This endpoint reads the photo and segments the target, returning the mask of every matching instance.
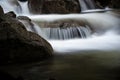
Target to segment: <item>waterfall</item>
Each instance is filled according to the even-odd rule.
[[[85,38],[90,36],[91,32],[90,28],[88,26],[84,27],[85,26],[81,27],[83,26],[77,26],[79,27],[73,26],[75,27],[61,28],[57,27],[59,28],[44,28],[44,32],[46,33],[47,37],[47,39],[51,39],[56,40],[54,39],[61,40],[73,39],[78,38]]]
[[[95,9],[95,5],[94,0],[79,0],[80,6],[82,11],[88,10],[91,9]]]
[[[38,34],[44,38],[48,41],[49,41],[52,46],[56,52],[66,52],[84,50],[120,50],[118,49],[120,46],[120,35],[119,37],[120,29],[120,18],[119,14],[113,11],[104,12],[98,13],[99,12],[94,13],[80,14],[62,14],[64,15],[58,14],[39,15],[33,15],[29,13],[29,10],[27,4],[29,3],[25,2],[20,2],[16,0],[0,0],[0,4],[3,8],[5,13],[10,11],[14,11],[17,15],[29,16],[28,17],[35,22],[33,22],[30,23],[23,20],[24,21],[20,21],[24,24],[28,31],[30,31],[34,32]],[[40,25],[42,22],[42,24],[45,22],[51,23],[57,21],[62,21],[64,22],[66,20],[73,20],[71,21],[80,23],[81,21],[85,21],[85,25],[83,26],[74,26],[62,27],[58,26],[54,27],[49,27],[44,28],[44,26]],[[95,10],[94,0],[79,0],[82,11],[89,10]],[[73,23],[71,22],[70,22],[71,24]],[[37,22],[38,24],[36,24]]]
[[[21,13],[21,8],[17,1],[18,0],[0,0],[0,4],[3,8],[5,13],[10,12],[8,11],[12,11],[16,13],[17,14]]]
[[[35,22],[31,21],[23,20],[18,20],[23,23],[24,27],[25,26],[27,30],[32,32],[36,33],[42,37],[46,38],[46,37],[43,31],[42,30]]]
[[[119,50],[120,40],[120,35],[119,37],[120,29],[120,22],[119,15],[113,12],[103,12],[105,13],[100,13],[76,14],[58,15],[35,15],[29,16],[32,20],[38,23],[44,23],[44,20],[47,25],[47,22],[52,23],[50,22],[59,21],[72,20],[74,23],[74,21],[78,22],[79,21],[84,20],[88,23],[86,23],[86,27],[81,26],[69,27],[62,28],[55,26],[57,27],[49,28],[45,28],[41,31],[45,32],[46,38],[50,43],[52,46],[55,52],[66,53],[85,50],[103,50],[101,51]],[[91,35],[91,30],[87,24],[89,24],[95,32],[92,34]],[[81,36],[79,34],[79,33],[83,36],[81,39]],[[74,38],[72,38],[73,36],[74,34]]]
[[[22,2],[18,1],[18,2],[20,5],[22,10],[22,14],[27,15],[31,14],[30,13],[28,7],[28,1]]]
[[[28,1],[22,2],[21,2],[17,0],[0,0],[0,4],[3,8],[5,13],[10,12],[8,11],[12,11],[16,13],[16,15],[30,15],[30,13],[28,7]]]

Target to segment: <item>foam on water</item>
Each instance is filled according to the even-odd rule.
[[[94,35],[90,38],[84,39],[78,39],[64,40],[55,40],[49,41],[54,49],[56,53],[57,52],[62,53],[73,52],[82,51],[87,50],[85,51],[90,50],[97,50],[106,51],[110,51],[114,50],[116,51],[120,51],[120,36],[115,33],[111,32],[107,32],[106,34],[100,36]]]

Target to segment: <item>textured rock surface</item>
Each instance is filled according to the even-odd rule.
[[[32,13],[42,14],[57,13],[61,14],[72,13],[80,13],[80,9],[79,5],[78,0],[28,0],[28,4],[29,8]]]
[[[4,14],[7,16],[11,16],[10,17],[16,18],[16,14],[12,11]]]
[[[30,61],[41,60],[46,58],[52,55],[52,52],[53,50],[51,46],[48,42],[38,35],[34,33],[27,31],[23,24],[17,20],[18,19],[12,17],[8,15],[2,15],[4,16],[0,16],[0,63],[6,63],[10,62],[8,63],[15,62],[23,62]]]

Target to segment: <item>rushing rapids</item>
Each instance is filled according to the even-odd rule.
[[[77,51],[82,50],[94,50],[98,49],[102,50],[104,48],[104,50],[114,49],[118,49],[117,48],[120,43],[119,42],[120,38],[118,32],[119,34],[119,28],[120,23],[119,14],[115,13],[113,9],[113,11],[108,11],[112,9],[107,8],[107,10],[105,9],[96,9],[95,5],[94,0],[79,0],[80,6],[82,10],[82,12],[90,12],[92,13],[74,14],[68,14],[62,15],[58,14],[44,15],[34,15],[30,13],[27,5],[28,3],[27,1],[23,2],[22,2],[15,0],[10,0],[12,1],[6,0],[0,0],[0,4],[3,8],[5,13],[10,11],[14,11],[17,15],[27,16],[31,19],[33,20],[32,25],[28,23],[25,21],[20,21],[26,26],[27,30],[34,32],[40,35],[49,41],[53,47],[55,51],[66,52],[74,51],[77,50]],[[76,21],[79,23],[84,20],[85,21],[85,25],[84,26],[82,25],[76,26],[62,27],[58,26],[54,27],[53,28],[48,26],[46,29],[43,24],[42,26],[41,24],[53,23],[51,22],[60,21],[69,20]],[[114,39],[112,42],[111,40],[107,42],[108,41],[104,40],[108,38],[109,39]],[[62,45],[59,44],[66,44],[65,48],[62,48]],[[100,44],[101,42],[101,46],[99,46],[95,47],[95,46]],[[109,35],[105,33],[110,33],[108,32],[112,33]],[[95,42],[96,39],[99,42]],[[81,44],[80,45],[76,46],[77,44]],[[103,44],[105,47],[102,47]],[[114,35],[114,36],[112,35],[113,33]],[[72,45],[69,44],[73,43],[72,44]],[[85,39],[80,39],[83,38]],[[100,41],[98,40],[101,39]],[[93,47],[94,44],[94,49]],[[107,47],[110,46],[112,47]],[[39,24],[36,24],[37,23]]]

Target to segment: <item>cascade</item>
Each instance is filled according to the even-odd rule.
[[[45,31],[44,31],[47,36],[47,39],[51,39],[56,40],[54,39],[61,40],[73,39],[78,38],[85,38],[90,36],[91,32],[91,31],[88,26],[83,27],[85,26],[82,27],[80,26],[75,27],[77,26],[74,27],[62,28],[57,27],[59,28],[44,28]]]
[[[82,11],[93,9],[95,9],[95,7],[94,0],[79,0],[80,6]]]
[[[26,28],[27,30],[38,34],[39,35],[45,38],[46,38],[44,33],[40,27],[34,22],[32,21],[20,20],[19,21],[23,23],[23,24]]]
[[[54,49],[55,51],[59,52],[59,51],[61,52],[81,50],[116,50],[116,49],[118,50],[120,38],[118,33],[119,33],[120,22],[119,15],[116,13],[111,11],[109,12],[96,13],[78,14],[70,14],[62,15],[58,14],[44,15],[33,15],[29,13],[29,8],[28,10],[27,2],[22,2],[15,0],[0,0],[0,4],[3,8],[5,13],[10,11],[14,11],[17,15],[23,15],[27,16],[35,22],[32,22],[32,25],[24,21],[21,22],[26,26],[27,30],[34,32],[40,35],[44,38],[48,40]],[[86,22],[85,26],[71,26],[63,28],[57,26],[53,28],[50,27],[44,28],[44,26],[37,25],[36,23],[41,23],[48,22],[50,23],[56,21],[67,20],[65,19],[69,20],[72,19],[73,21],[77,21],[76,20],[80,22],[81,20],[85,20]],[[79,0],[81,5],[82,11],[86,10],[95,9],[94,1],[92,0]],[[89,27],[93,27],[92,28],[94,31],[94,33],[92,31]],[[63,44],[65,44],[64,48],[63,45]],[[12,2],[16,1],[15,2],[15,3]],[[100,46],[95,46],[98,45]],[[93,34],[91,34],[92,32]],[[41,27],[43,28],[40,28]]]
[[[28,7],[28,1],[22,2],[18,1],[18,3],[19,3],[22,10],[22,14],[26,15],[29,14],[30,14]]]
[[[18,0],[0,0],[0,4],[3,8],[5,13],[10,12],[8,11],[12,11],[16,13],[17,14],[21,13],[21,8],[18,2],[16,1]]]

